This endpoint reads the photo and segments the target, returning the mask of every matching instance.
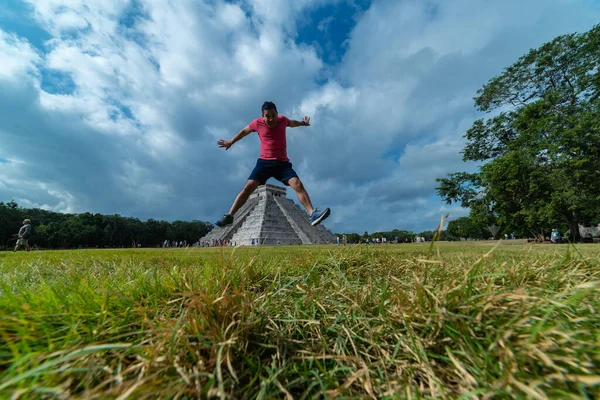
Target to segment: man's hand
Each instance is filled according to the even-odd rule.
[[[230,140],[224,140],[222,139],[217,142],[218,146],[227,150],[236,142],[240,140],[244,137],[251,133],[252,131],[249,127],[248,125],[241,130]]]
[[[217,143],[220,148],[224,148],[227,150],[232,146],[233,142],[234,141],[224,140],[222,139],[217,142]]]
[[[310,126],[310,117],[306,116],[300,121],[294,120],[290,120],[288,126],[291,128],[299,127],[304,126]]]

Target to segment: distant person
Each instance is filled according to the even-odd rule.
[[[561,236],[557,229],[552,229],[551,236],[551,242],[554,244],[556,244],[560,242]]]
[[[32,229],[29,218],[23,221],[23,225],[20,229],[17,235],[17,240],[16,245],[13,251],[17,251],[21,246],[25,246],[26,251],[30,251],[30,247],[28,241]]]
[[[302,121],[291,120],[282,115],[278,115],[276,105],[272,102],[264,102],[261,108],[261,117],[253,120],[250,124],[237,133],[231,140],[222,140],[217,141],[218,146],[227,150],[234,144],[252,132],[257,132],[260,142],[260,156],[243,189],[239,192],[228,213],[214,224],[219,227],[224,227],[233,224],[235,213],[244,205],[251,194],[261,185],[265,184],[268,179],[272,177],[295,190],[299,201],[305,208],[310,218],[310,223],[314,226],[319,224],[329,216],[330,208],[319,210],[313,207],[310,197],[292,166],[287,155],[286,134],[287,127],[293,128],[303,126],[310,126],[310,117],[304,117]]]
[[[338,236],[336,236],[337,246],[340,246],[340,237]]]

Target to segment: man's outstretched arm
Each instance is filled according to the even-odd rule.
[[[310,117],[305,116],[302,121],[290,120],[289,121],[289,127],[292,128],[300,126],[310,126]]]
[[[251,133],[253,131],[248,127],[250,126],[247,126],[241,130],[230,140],[226,140],[220,139],[217,143],[219,147],[224,148],[227,150],[236,142],[240,140],[244,137]]]

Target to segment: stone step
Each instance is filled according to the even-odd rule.
[[[239,245],[252,245],[252,240],[269,245],[276,245],[332,243],[336,241],[335,236],[321,224],[316,227],[311,226],[308,216],[305,211],[285,196],[286,188],[270,185],[260,186],[236,215],[232,225],[225,228],[215,228],[200,241],[208,241],[229,240]]]

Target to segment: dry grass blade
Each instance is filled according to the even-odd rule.
[[[57,373],[56,367],[66,363],[68,361],[94,353],[105,351],[127,349],[132,345],[119,343],[117,344],[105,344],[88,346],[68,353],[60,356],[52,360],[47,361],[36,367],[7,380],[0,384],[0,391],[18,383],[45,373]]]
[[[547,396],[528,386],[522,383],[517,380],[512,376],[510,376],[509,379],[510,383],[511,383],[521,391],[525,393],[529,396],[537,400],[547,400],[548,398]]]
[[[473,386],[477,386],[477,381],[464,367],[454,356],[448,347],[446,347],[446,353],[459,372],[461,377],[466,380],[468,384]]]
[[[438,242],[435,254],[428,244],[335,247],[331,246],[264,247],[258,251],[241,247],[226,255],[220,249],[150,250],[47,252],[37,263],[25,262],[26,254],[0,254],[0,399],[16,395],[23,399],[43,396],[71,398],[335,398],[562,398],[569,392],[573,398],[600,397],[598,327],[600,323],[600,259],[596,246],[578,245],[576,253],[565,257],[560,247],[457,243]]]

